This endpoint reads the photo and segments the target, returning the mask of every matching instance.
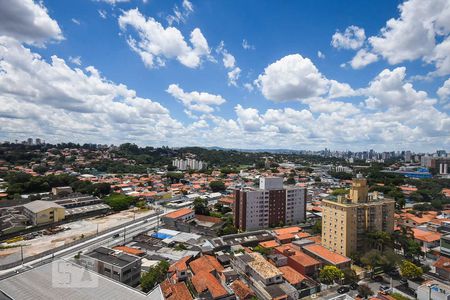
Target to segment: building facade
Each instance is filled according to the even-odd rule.
[[[82,254],[79,259],[79,264],[98,273],[123,283],[132,286],[136,286],[139,284],[141,275],[141,259],[140,257],[105,247],[100,247],[87,254]]]
[[[172,165],[176,167],[177,167],[178,170],[199,170],[203,169],[207,167],[207,165],[205,162],[194,159],[193,158],[181,159],[176,158],[172,161]]]
[[[245,189],[235,190],[234,218],[236,227],[242,230],[253,230],[289,224],[297,224],[305,220],[306,204],[306,188],[283,188],[283,178],[279,177],[262,177],[260,180],[260,189]]]
[[[369,194],[366,179],[359,175],[353,180],[353,184],[347,197],[340,196],[335,199],[326,199],[322,201],[322,243],[325,247],[342,255],[348,256],[358,251],[362,251],[366,241],[365,237],[368,232],[379,231],[392,232],[394,229],[394,221],[395,201],[378,195],[377,193]]]
[[[23,205],[23,213],[29,220],[33,225],[38,225],[52,223],[60,221],[65,218],[65,208],[62,206],[51,201],[36,200],[29,203]]]

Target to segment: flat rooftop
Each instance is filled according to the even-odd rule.
[[[100,247],[85,255],[98,260],[110,264],[121,267],[123,267],[127,265],[140,259],[139,257],[104,247]]]
[[[0,290],[12,299],[19,300],[59,300],[100,299],[117,300],[126,299],[147,300],[152,299],[151,295],[147,295],[119,282],[110,279],[83,268],[83,267],[68,263],[61,259],[13,276],[0,281]],[[63,285],[57,284],[67,282],[68,275],[74,279],[71,287],[70,284]],[[59,263],[64,272],[60,273],[56,272]],[[76,282],[75,278],[82,279],[83,282]],[[88,278],[88,284],[82,284]]]

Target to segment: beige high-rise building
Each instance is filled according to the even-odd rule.
[[[395,202],[393,199],[385,198],[376,193],[368,193],[367,180],[359,174],[354,180],[348,196],[338,196],[337,199],[327,199],[322,201],[322,245],[342,255],[349,256],[354,253],[363,251],[364,247],[366,233],[376,231],[392,232],[394,229],[394,220]]]

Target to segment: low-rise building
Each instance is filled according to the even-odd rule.
[[[162,217],[162,221],[166,223],[166,224],[173,225],[178,221],[185,222],[187,222],[194,219],[195,217],[195,213],[192,209],[188,208],[184,208],[171,212],[167,214]]]
[[[62,206],[51,201],[36,200],[29,203],[23,205],[23,211],[24,215],[28,217],[30,221],[33,225],[38,225],[52,223],[60,221],[65,218],[65,208]]]
[[[100,247],[86,254],[81,254],[79,260],[79,264],[98,273],[131,286],[139,285],[141,272],[141,258],[137,256],[125,253],[124,252],[104,247]]]
[[[351,264],[351,259],[347,257],[331,251],[324,247],[320,245],[316,244],[310,244],[302,247],[303,251],[310,256],[315,258],[322,262],[323,264],[327,265],[331,265],[335,266],[340,269],[346,269],[350,268]]]
[[[420,300],[449,300],[450,298],[450,286],[435,280],[431,280],[424,283],[417,288],[417,299]]]

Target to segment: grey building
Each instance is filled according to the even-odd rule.
[[[91,252],[81,255],[79,259],[79,264],[98,273],[131,286],[136,286],[140,283],[141,265],[141,258],[137,256],[129,254],[119,251],[104,247],[99,247]]]

